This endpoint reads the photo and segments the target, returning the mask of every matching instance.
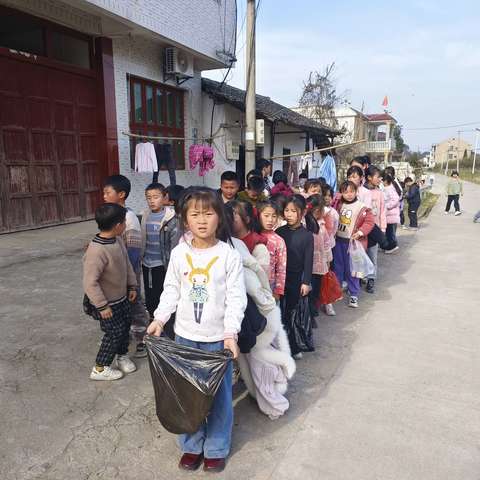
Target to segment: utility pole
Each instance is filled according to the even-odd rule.
[[[246,122],[245,145],[245,174],[255,168],[255,150],[256,144],[255,140],[256,122],[256,114],[255,79],[256,75],[255,68],[255,43],[256,23],[255,0],[247,0],[246,38]]]
[[[457,144],[457,158],[456,169],[458,173],[460,169],[459,170],[460,152],[460,137],[461,131],[458,131]],[[463,155],[462,158],[463,160]]]
[[[478,135],[480,131],[480,129],[479,128],[475,128],[475,145],[473,161],[472,170],[472,176],[475,172],[475,168],[476,156],[478,144]]]

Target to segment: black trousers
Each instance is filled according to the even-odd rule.
[[[146,307],[151,319],[153,319],[154,312],[158,306],[160,297],[163,290],[166,272],[165,266],[151,267],[153,268],[142,266],[143,274]],[[165,324],[164,331],[165,335],[174,340],[175,336],[174,332],[175,314],[173,314],[169,321]]]
[[[459,194],[455,194],[457,195],[448,195],[446,207],[445,211],[449,212],[451,207],[452,201],[454,204],[455,212],[456,212],[460,211],[459,198]]]
[[[309,295],[309,304],[311,313],[313,318],[318,315],[318,309],[316,305],[319,301],[320,292],[322,275],[317,274],[313,274],[311,282],[312,289]]]
[[[381,229],[375,224],[371,231],[368,235],[368,248],[369,248],[378,244],[381,249],[386,250],[393,247],[389,247],[389,242],[386,233],[383,233]]]
[[[418,220],[417,216],[418,208],[416,208],[414,209],[409,207],[408,212],[408,213],[410,224],[409,226],[413,228],[417,228],[418,226]]]

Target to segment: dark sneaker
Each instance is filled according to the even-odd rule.
[[[366,287],[366,291],[367,293],[372,294],[375,292],[375,283],[374,279],[368,279]]]

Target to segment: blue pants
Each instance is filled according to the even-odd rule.
[[[179,435],[178,439],[180,447],[183,453],[202,454],[207,458],[226,458],[230,452],[233,423],[232,380],[232,362],[229,362],[225,375],[214,399],[212,408],[207,418],[197,432],[193,434],[183,434]],[[195,342],[176,335],[175,341],[179,344],[210,352],[215,351],[223,350],[224,346],[223,341],[210,343],[202,342]]]
[[[348,289],[350,296],[358,297],[360,290],[360,283],[358,278],[352,277],[350,267],[350,259],[348,251],[349,245],[349,240],[340,238],[337,237],[335,246],[333,250],[334,264],[334,271],[340,283],[347,282]]]

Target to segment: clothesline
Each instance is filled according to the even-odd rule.
[[[220,138],[226,135],[217,135],[218,130],[210,137],[199,137],[195,138],[181,137],[175,137],[155,136],[139,134],[136,134],[128,132],[120,132],[124,135],[135,138],[139,138],[153,140],[174,140],[197,141],[211,141],[216,138]]]
[[[284,159],[286,158],[297,157],[311,154],[325,151],[329,151],[333,149],[345,148],[356,144],[363,143],[367,141],[366,139],[361,140],[345,144],[333,145],[330,146],[308,151],[283,155],[277,155],[265,159],[267,160]]]

